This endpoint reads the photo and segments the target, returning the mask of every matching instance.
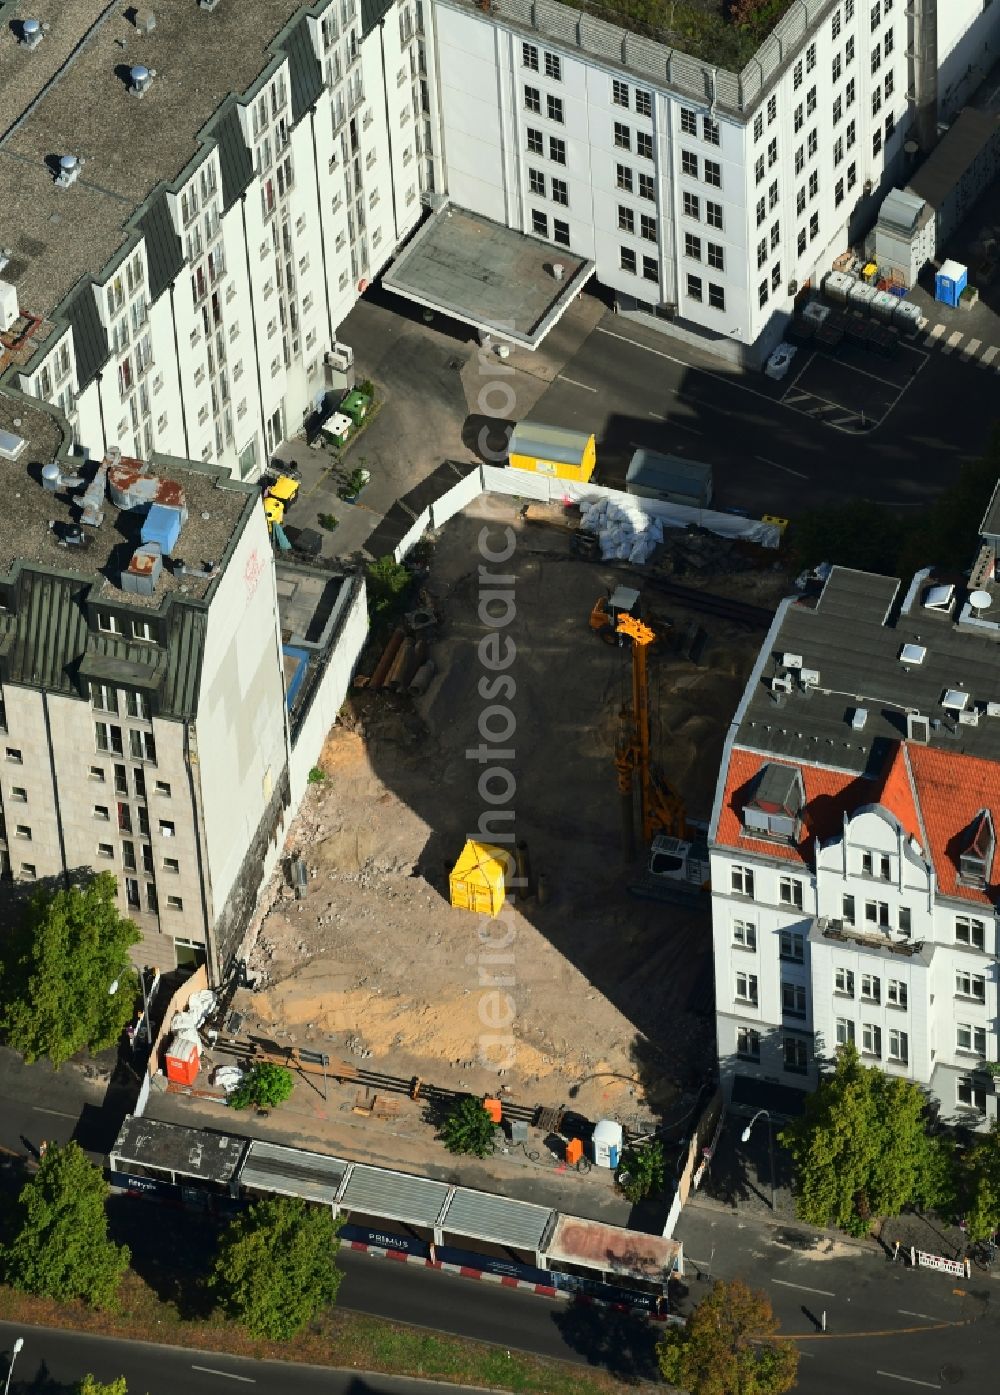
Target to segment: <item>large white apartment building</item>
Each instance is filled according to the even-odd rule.
[[[906,591],[896,580],[834,568],[817,600],[790,600],[781,605],[743,696],[726,747],[711,820],[710,849],[718,1051],[723,1088],[735,1103],[795,1111],[795,1091],[810,1090],[840,1043],[854,1042],[865,1061],[928,1086],[944,1117],[984,1125],[998,1114],[990,1065],[1000,1058],[997,828],[1000,824],[1000,629],[977,592],[920,572]],[[996,498],[983,524],[984,543],[970,585],[994,598],[1000,511]]]

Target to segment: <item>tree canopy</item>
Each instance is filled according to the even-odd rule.
[[[855,1235],[866,1235],[874,1216],[896,1216],[909,1204],[937,1205],[947,1170],[944,1144],[929,1136],[926,1129],[927,1098],[917,1084],[863,1065],[853,1043],[839,1049],[835,1071],[806,1099],[804,1114],[781,1133],[781,1142],[790,1149],[796,1167],[797,1211],[801,1219],[818,1226],[836,1225]]]
[[[109,1240],[105,1204],[109,1189],[102,1175],[75,1142],[62,1146],[51,1145],[40,1162],[37,1173],[22,1188],[11,1219],[12,1240],[0,1252],[0,1265],[6,1282],[16,1289],[61,1300],[80,1299],[94,1306],[112,1306],[130,1258],[129,1250]]]
[[[250,1107],[265,1108],[275,1108],[289,1098],[293,1090],[294,1082],[291,1070],[278,1064],[267,1062],[258,1062],[243,1076],[235,1090],[229,1095],[227,1103],[238,1110]]]
[[[658,1362],[664,1379],[692,1395],[784,1395],[795,1383],[799,1358],[798,1350],[789,1342],[772,1340],[780,1327],[766,1296],[739,1279],[716,1282],[710,1294],[695,1309],[684,1328],[669,1327],[657,1347]]]
[[[471,1095],[464,1095],[454,1102],[444,1120],[441,1129],[441,1137],[449,1151],[459,1154],[472,1154],[482,1158],[492,1152],[495,1126],[482,1101]]]
[[[966,1154],[960,1171],[959,1182],[962,1209],[965,1217],[967,1238],[971,1241],[983,1240],[994,1235],[1000,1226],[1000,1121],[994,1119],[988,1133],[976,1140]]]
[[[127,1386],[125,1378],[121,1377],[109,1383],[98,1381],[92,1374],[85,1374],[77,1384],[74,1391],[74,1395],[127,1395]]]
[[[225,1313],[241,1323],[254,1336],[276,1340],[289,1340],[336,1298],[342,1273],[335,1266],[338,1248],[337,1227],[329,1208],[310,1205],[298,1198],[277,1197],[259,1202],[233,1220],[221,1239],[210,1283]]]
[[[624,1150],[616,1172],[616,1181],[623,1195],[634,1204],[661,1192],[665,1186],[666,1160],[663,1145],[660,1140],[655,1139]]]
[[[8,1044],[30,1061],[47,1054],[56,1068],[84,1048],[95,1052],[115,1043],[132,1015],[136,978],[128,952],[142,938],[136,925],[119,913],[116,903],[117,882],[110,873],[100,873],[83,886],[37,894],[28,905],[17,927],[0,937],[0,1030]]]

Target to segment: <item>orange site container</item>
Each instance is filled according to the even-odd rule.
[[[583,1146],[582,1141],[578,1138],[572,1138],[567,1142],[565,1152],[565,1161],[567,1165],[574,1166],[579,1162],[583,1155]]]
[[[494,1125],[499,1125],[502,1121],[502,1105],[500,1099],[486,1098],[483,1102],[485,1109]]]
[[[200,1053],[198,1043],[190,1038],[175,1039],[166,1052],[166,1072],[168,1080],[189,1086],[195,1083],[200,1066]]]

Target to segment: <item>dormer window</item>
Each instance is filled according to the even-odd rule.
[[[985,887],[992,868],[995,846],[995,837],[990,811],[985,809],[978,813],[973,822],[968,843],[959,855],[959,870],[960,880],[965,884],[977,887]]]
[[[777,839],[788,842],[798,841],[801,828],[801,813],[805,802],[801,774],[796,768],[769,762],[761,771],[752,796],[743,809],[743,829],[754,836]]]

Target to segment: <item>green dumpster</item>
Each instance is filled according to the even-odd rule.
[[[370,406],[370,400],[358,390],[352,390],[339,405],[338,410],[348,416],[357,427],[365,418]]]

